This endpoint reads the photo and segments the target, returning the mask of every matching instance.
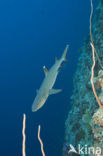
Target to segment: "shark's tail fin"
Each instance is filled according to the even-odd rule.
[[[70,45],[66,45],[66,47],[63,53],[61,58],[62,58],[63,61],[66,61],[67,60],[66,57],[69,46]]]

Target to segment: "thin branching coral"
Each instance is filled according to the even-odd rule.
[[[22,148],[22,155],[25,156],[26,156],[25,147],[26,137],[25,133],[26,123],[26,115],[24,113],[23,118],[23,126],[22,133],[23,137]]]
[[[40,128],[41,128],[39,124],[38,129],[38,137],[39,143],[40,141],[42,155],[45,156],[44,150],[43,147],[43,143],[40,137]]]
[[[91,42],[92,52],[93,64],[91,70],[91,81],[93,92],[99,105],[102,110],[103,110],[103,106],[100,101],[100,100],[97,95],[94,85],[93,78],[94,78],[94,74],[95,60],[95,55],[96,53],[97,57],[99,60],[100,66],[101,64],[100,60],[96,52],[93,41],[91,30],[91,20],[93,12],[93,7],[92,0],[91,1],[91,9],[90,22],[90,32]]]
[[[91,27],[91,21],[93,13],[93,5],[92,0],[91,1],[91,8],[90,21],[90,33],[91,43],[94,48],[94,52],[96,55],[100,66],[103,70],[103,66],[97,52],[96,53],[96,48],[95,50],[93,39]]]
[[[27,115],[23,114],[23,123],[22,134],[23,138],[22,147],[22,156],[26,156],[26,147],[25,149],[26,139],[25,129],[26,127],[26,116]],[[38,129],[38,139],[40,143],[41,147],[42,156],[46,156],[43,148],[43,143],[40,137],[40,128],[41,128],[39,124]]]

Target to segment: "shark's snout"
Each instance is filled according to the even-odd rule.
[[[47,98],[42,98],[37,100],[36,98],[34,101],[32,107],[32,112],[34,112],[41,108],[44,104],[45,103]]]

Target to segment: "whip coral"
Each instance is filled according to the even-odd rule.
[[[22,148],[22,156],[26,156],[25,146],[26,142],[25,127],[26,129],[26,115],[24,113],[23,118],[23,126],[22,133],[23,137]],[[38,127],[38,137],[39,143],[40,141],[42,155],[45,156],[44,150],[43,147],[43,143],[40,137],[40,124]]]
[[[91,42],[92,52],[93,64],[91,70],[91,79],[92,89],[96,99],[101,109],[103,110],[103,105],[102,105],[100,100],[97,95],[94,85],[93,81],[94,75],[95,59],[95,52],[97,55],[95,48],[94,49],[94,45],[91,31],[91,20],[93,12],[93,7],[92,0],[91,1],[91,9],[90,22],[90,32]],[[97,56],[97,58],[99,58],[98,55]],[[100,59],[99,60],[100,63]],[[100,64],[100,65],[101,65],[102,64]]]

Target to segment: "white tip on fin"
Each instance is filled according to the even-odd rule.
[[[49,91],[49,95],[54,94],[56,94],[62,91],[62,89],[50,89]]]
[[[48,70],[44,65],[43,68],[45,75],[46,76],[48,72]]]

